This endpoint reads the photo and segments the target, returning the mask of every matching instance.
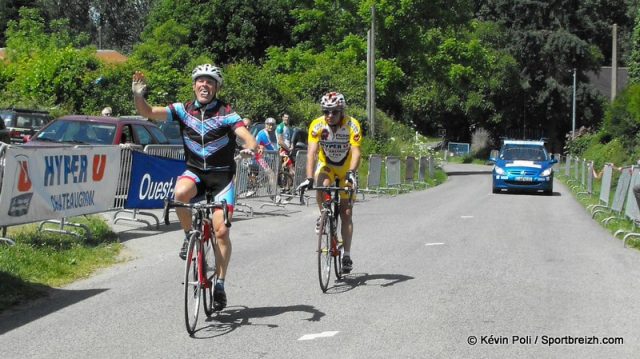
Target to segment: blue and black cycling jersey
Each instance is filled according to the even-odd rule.
[[[239,115],[232,110],[231,105],[215,100],[207,105],[201,105],[197,101],[184,103],[175,103],[168,106],[168,121],[179,121],[184,143],[186,165],[203,171],[224,172],[235,172],[235,162],[234,158],[236,143],[235,129],[244,125]]]

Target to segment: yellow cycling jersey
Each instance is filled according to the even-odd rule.
[[[312,121],[309,128],[308,139],[308,143],[319,143],[320,150],[318,156],[318,162],[334,166],[349,166],[351,157],[351,146],[360,146],[362,139],[361,128],[359,122],[354,118],[349,116],[345,116],[335,132],[332,131],[324,116],[322,116]]]

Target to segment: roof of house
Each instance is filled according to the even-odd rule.
[[[96,50],[96,57],[105,63],[110,63],[108,64],[117,63],[122,63],[127,61],[128,57],[114,50]],[[0,60],[6,59],[6,48],[0,48]]]
[[[96,57],[102,61],[106,63],[122,63],[127,61],[128,57],[114,50],[97,50],[96,53]]]

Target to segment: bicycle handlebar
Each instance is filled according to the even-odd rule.
[[[346,187],[330,186],[317,186],[319,187],[314,187],[309,190],[324,191],[330,192],[333,191],[344,192],[348,192],[352,196],[355,191],[356,190],[352,187],[344,186]],[[304,194],[307,189],[305,188],[301,188],[300,193],[300,202],[303,203],[303,200]]]
[[[222,209],[223,211],[224,223],[227,228],[231,227],[231,222],[229,221],[227,201],[223,200],[219,202],[210,202],[204,203],[200,202],[194,203],[186,203],[165,198],[164,203],[164,220],[166,225],[169,225],[169,208],[187,208],[194,209],[198,211],[209,209]]]

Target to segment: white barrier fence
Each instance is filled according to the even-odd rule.
[[[72,216],[114,211],[114,221],[129,220],[151,224],[137,216],[148,215],[154,217],[157,228],[160,222],[155,215],[135,209],[125,209],[131,183],[132,163],[132,152],[143,150],[142,146],[82,146],[40,147],[12,146],[1,144],[0,149],[0,226],[6,231],[7,226],[37,222],[48,223],[60,223],[60,229],[52,231],[76,235],[74,232],[64,230],[64,226],[78,226],[65,220]],[[289,202],[280,200],[285,196],[294,197],[292,189],[304,180],[306,172],[306,151],[300,150],[295,157],[295,166],[291,172],[293,184],[287,182],[287,189],[278,180],[278,175],[283,168],[280,155],[275,151],[266,151],[261,158],[245,160],[238,159],[235,178],[237,200],[236,207],[247,207],[252,215],[253,210],[248,201],[255,199],[263,201],[261,206],[268,205],[282,206]],[[148,145],[144,149],[144,153],[175,159],[184,159],[183,145]],[[371,161],[368,184],[379,187],[383,163],[379,161]],[[432,175],[432,159],[420,158],[419,182]],[[385,172],[394,186],[400,181],[400,158]],[[414,172],[415,163],[411,163],[409,171]],[[409,177],[405,176],[405,181],[410,182],[413,174]],[[370,157],[381,159],[377,154]],[[132,214],[128,218],[121,214]]]

